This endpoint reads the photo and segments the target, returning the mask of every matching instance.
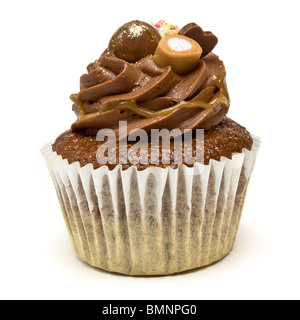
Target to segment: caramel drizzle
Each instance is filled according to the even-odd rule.
[[[80,117],[85,116],[85,112],[82,105],[83,105],[83,104],[78,94],[71,94],[70,96],[70,100],[76,104],[80,111]]]
[[[215,106],[218,104],[225,108],[229,105],[230,101],[225,79],[226,73],[223,76],[215,80],[214,84],[221,92],[221,97],[216,98],[209,102],[208,103],[200,100],[184,101],[180,102],[173,106],[158,111],[154,111],[138,106],[134,100],[129,100],[113,103],[102,109],[101,111],[87,115],[81,114],[81,119],[88,118],[95,115],[100,115],[105,112],[110,111],[116,109],[126,109],[131,111],[145,118],[153,118],[168,115],[176,110],[183,108],[198,108],[207,109]]]

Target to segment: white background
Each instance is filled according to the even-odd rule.
[[[236,299],[299,299],[300,241],[299,178],[299,119],[300,63],[299,34],[300,30],[298,1],[254,1],[100,1],[28,1],[1,1],[0,8],[1,49],[0,54],[1,169],[0,269],[0,299]],[[89,63],[97,59],[106,47],[113,32],[124,23],[134,19],[149,21],[165,20],[181,26],[193,21],[218,35],[219,43],[214,51],[225,63],[228,75],[227,80],[232,102],[228,115],[262,138],[262,145],[250,184],[236,245],[230,255],[216,265],[200,270],[175,276],[142,278],[110,274],[88,266],[76,257],[69,241],[53,185],[39,150],[44,143],[54,139],[68,128],[76,118],[71,109],[70,94],[79,91],[79,78]]]

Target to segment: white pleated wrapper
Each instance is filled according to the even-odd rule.
[[[163,275],[176,273],[208,265],[225,257],[231,250],[235,241],[248,184],[255,162],[260,143],[260,139],[254,136],[254,143],[251,151],[245,150],[241,153],[233,155],[232,159],[222,157],[220,161],[211,160],[208,166],[196,163],[192,169],[182,164],[178,169],[150,167],[140,172],[133,166],[123,171],[120,165],[110,172],[106,165],[94,170],[91,164],[81,167],[78,162],[70,164],[52,151],[51,142],[41,150],[45,159],[54,183],[68,231],[75,251],[79,258],[96,267],[110,271],[132,275]]]

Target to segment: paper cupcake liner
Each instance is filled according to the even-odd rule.
[[[52,151],[51,142],[41,150],[45,159],[54,183],[66,225],[75,251],[79,258],[96,267],[109,271],[132,275],[162,275],[176,273],[208,265],[225,257],[231,250],[235,242],[249,180],[251,176],[260,142],[259,138],[253,136],[254,143],[251,151],[245,149],[241,153],[233,155],[232,159],[222,157],[220,161],[211,160],[208,166],[196,163],[192,169],[182,164],[178,169],[150,167],[140,172],[133,166],[123,171],[120,165],[110,172],[106,166],[94,170],[91,164],[81,167],[79,162],[70,164]]]

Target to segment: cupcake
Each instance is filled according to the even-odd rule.
[[[231,251],[235,242],[247,189],[261,140],[227,116],[230,100],[226,83],[226,72],[223,62],[212,52],[218,41],[213,33],[203,31],[199,25],[191,23],[181,28],[161,21],[155,25],[136,20],[125,24],[113,34],[107,48],[96,61],[87,65],[87,73],[80,77],[80,92],[70,95],[77,119],[68,130],[41,149],[54,183],[67,229],[74,249],[79,258],[91,265],[108,271],[131,275],[167,275],[206,266],[222,259]]]

